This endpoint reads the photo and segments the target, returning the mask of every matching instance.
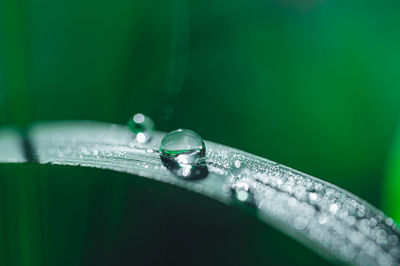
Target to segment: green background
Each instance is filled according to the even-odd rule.
[[[281,163],[336,184],[367,200],[399,221],[400,183],[400,146],[395,139],[400,105],[400,30],[400,1],[236,0],[232,1],[124,0],[109,1],[77,0],[61,1],[39,0],[2,0],[0,4],[0,125],[15,125],[24,127],[35,121],[80,119],[124,123],[133,113],[142,112],[152,117],[158,130],[170,131],[179,127],[192,129],[207,139],[241,149]],[[323,263],[320,258],[294,241],[253,219],[251,215],[228,208],[191,193],[131,176],[101,170],[27,165],[0,166],[0,265],[131,265],[145,261],[157,264],[180,264],[189,261],[194,264],[224,263],[235,264],[290,264],[317,265]]]

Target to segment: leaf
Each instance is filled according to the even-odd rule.
[[[399,192],[400,188],[400,132],[399,128],[396,133],[395,137],[390,150],[389,157],[387,163],[386,176],[384,182],[384,191],[383,195],[384,197],[383,201],[384,201],[385,210],[391,214],[396,220],[400,219],[400,207],[399,209],[400,196]]]
[[[135,141],[132,133],[124,126],[88,121],[79,122],[56,122],[35,124],[29,131],[25,141],[25,153],[35,161],[41,164],[77,165],[107,169],[133,174],[172,184],[204,195],[229,205],[242,204],[232,192],[232,187],[244,186],[250,198],[248,206],[256,209],[256,215],[264,221],[308,246],[328,259],[359,265],[391,265],[400,263],[400,230],[394,221],[366,202],[354,195],[334,185],[263,158],[229,147],[206,141],[208,174],[206,178],[193,181],[184,180],[175,176],[163,165],[158,153],[159,146],[164,133],[156,131],[150,143],[140,144]],[[23,155],[14,134],[3,130],[0,134],[0,158],[2,162],[22,162]],[[6,146],[11,147],[8,160]]]
[[[15,129],[9,128],[3,128],[0,132],[0,162],[19,163],[26,162],[26,161],[23,149],[23,143],[19,134]]]

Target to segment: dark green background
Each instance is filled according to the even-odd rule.
[[[192,129],[205,138],[265,157],[334,183],[360,196],[399,220],[400,213],[398,192],[400,173],[400,145],[393,145],[400,107],[400,81],[399,76],[400,54],[400,1],[237,0],[233,1],[122,0],[110,1],[75,0],[63,1],[39,0],[1,0],[0,5],[0,125],[16,125],[22,127],[39,120],[84,119],[123,123],[135,112],[143,112],[153,118],[158,129],[167,131],[180,127]],[[129,265],[143,261],[176,263],[188,259],[199,264],[206,263],[292,264],[317,265],[321,263],[319,258],[290,239],[252,219],[250,215],[227,208],[188,192],[121,174],[104,171],[63,167],[0,166],[0,265]]]

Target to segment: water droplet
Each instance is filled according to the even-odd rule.
[[[395,235],[390,235],[388,238],[388,242],[392,245],[394,246],[395,245],[398,243],[398,237]]]
[[[154,130],[154,124],[152,120],[148,117],[140,113],[133,115],[133,117],[127,122],[128,126],[133,133],[135,133],[135,139],[140,143],[145,143],[149,141],[150,140]]]
[[[388,226],[392,226],[393,224],[393,220],[390,218],[386,218],[386,220],[385,221]]]
[[[239,168],[241,167],[241,162],[239,160],[235,160],[234,163],[234,167]]]
[[[250,205],[255,205],[254,203],[254,199],[253,195],[250,190],[250,188],[248,184],[244,182],[235,182],[231,187],[232,194],[238,201],[246,203]]]
[[[332,214],[335,214],[339,208],[338,204],[335,203],[329,206],[331,207],[329,209]]]
[[[328,217],[324,214],[320,214],[318,218],[318,222],[321,224],[323,224],[327,223],[328,219]]]
[[[308,220],[305,217],[299,216],[295,218],[294,225],[296,229],[300,231],[305,229],[306,228],[308,224]]]
[[[313,192],[309,193],[309,198],[311,202],[315,202],[318,198],[318,194]]]
[[[205,159],[205,155],[206,147],[201,137],[196,133],[190,130],[183,129],[179,129],[166,134],[162,140],[160,150],[160,156],[165,166],[175,174],[183,178],[197,179],[207,176],[208,171]]]
[[[242,179],[251,175],[251,173],[249,169],[243,165],[240,161],[236,160],[232,163],[232,167],[229,170],[229,174],[230,174],[232,179],[231,180],[232,182],[236,182]]]

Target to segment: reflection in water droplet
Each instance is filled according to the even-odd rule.
[[[191,179],[198,179],[207,176],[208,171],[205,159],[205,155],[206,147],[201,137],[196,133],[190,130],[183,129],[179,129],[166,134],[162,140],[160,150],[160,156],[165,166],[179,177]]]
[[[144,143],[148,142],[151,138],[154,130],[154,124],[152,120],[148,117],[140,113],[133,115],[133,117],[127,122],[128,126],[133,133],[135,133],[135,139],[140,143]]]

